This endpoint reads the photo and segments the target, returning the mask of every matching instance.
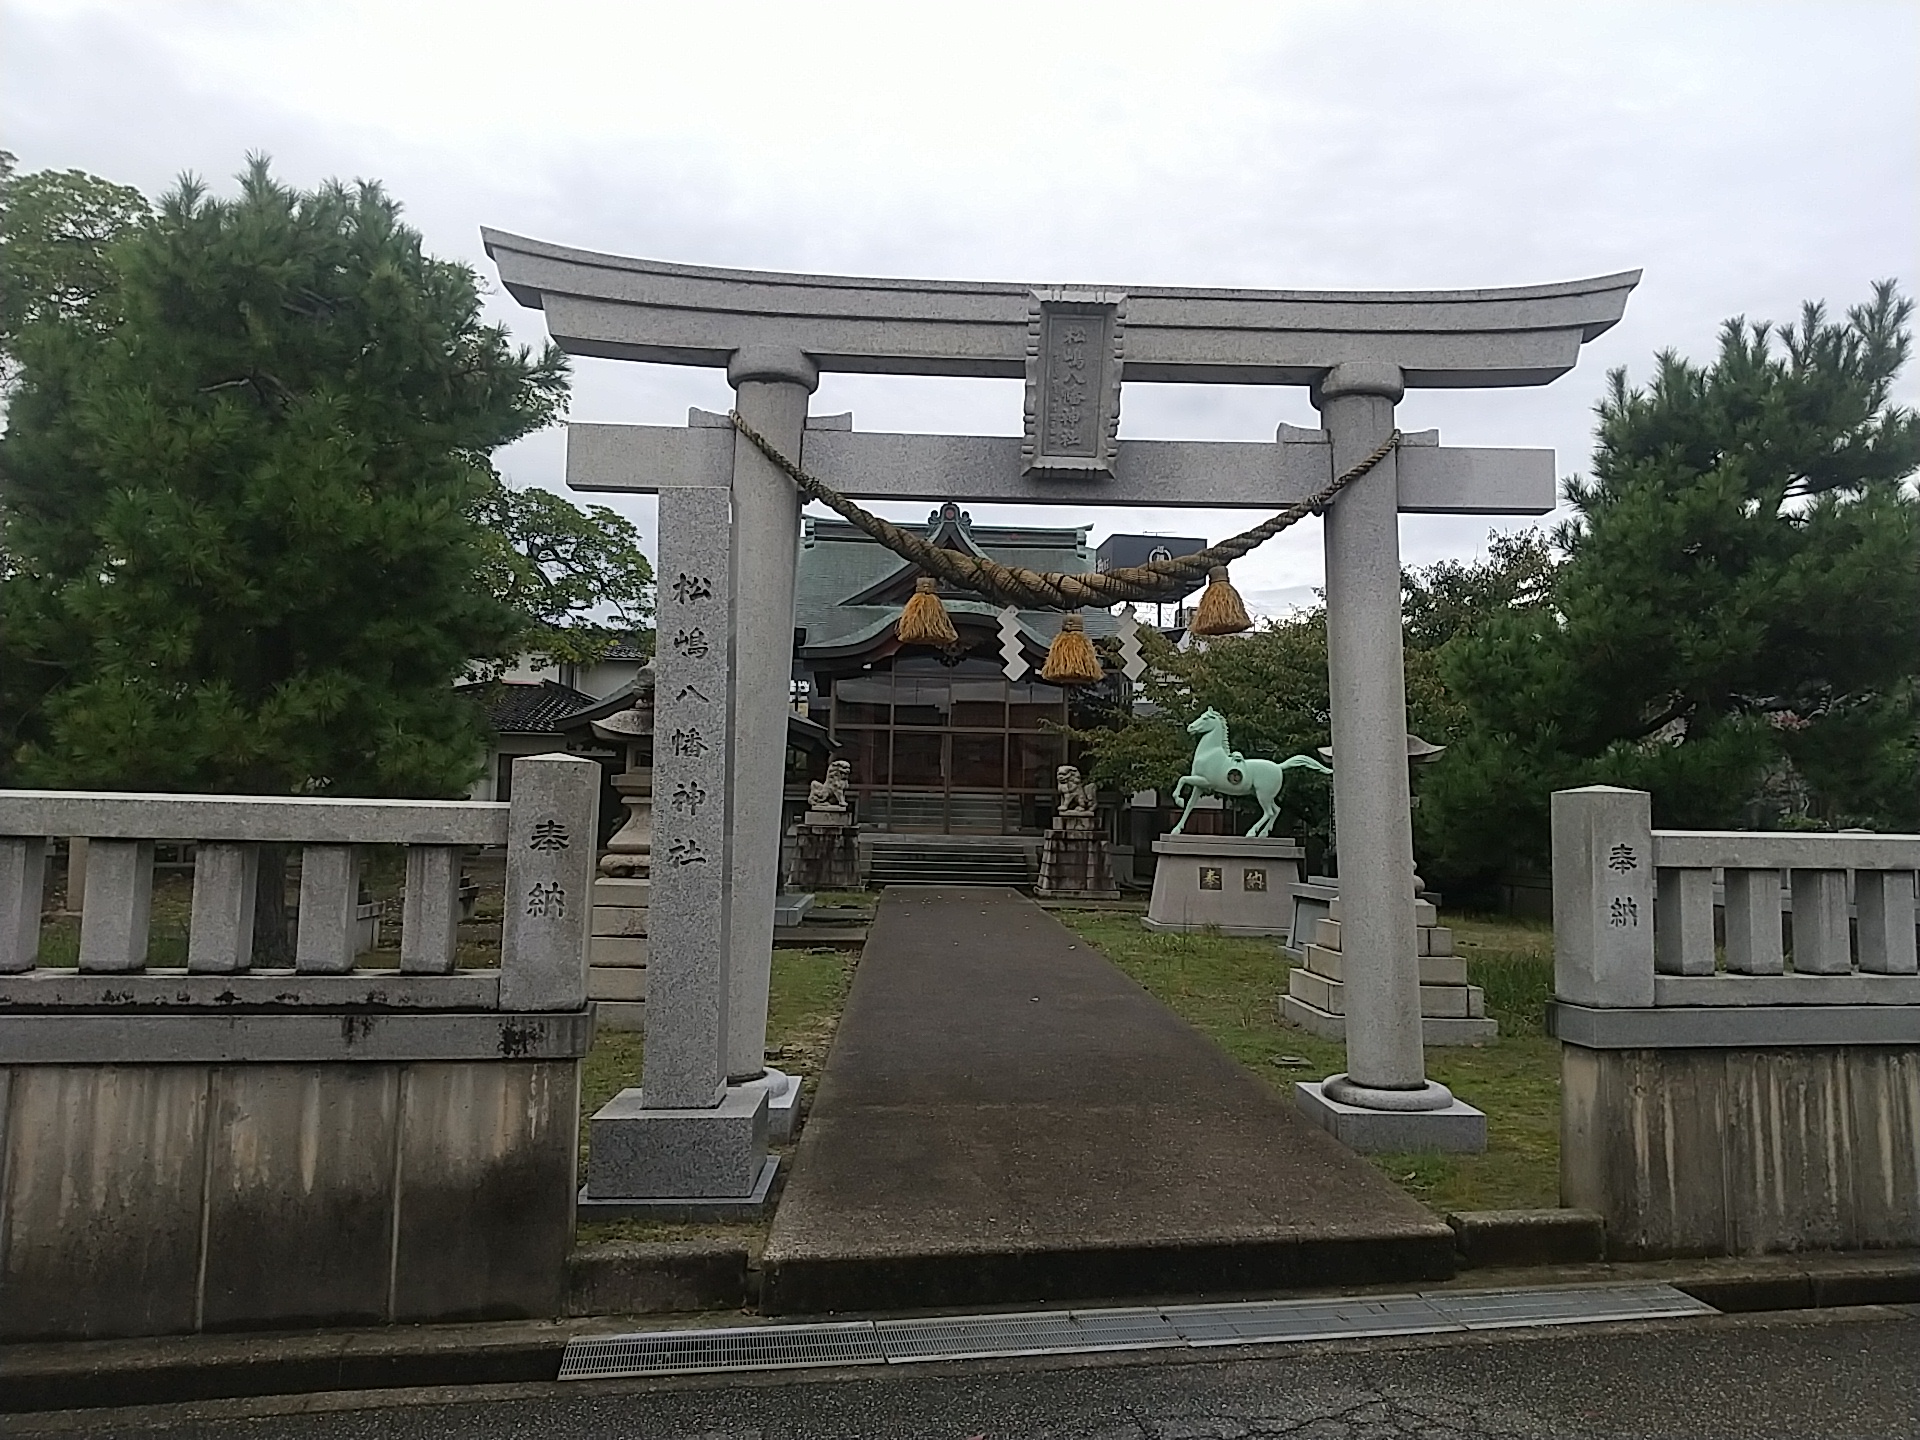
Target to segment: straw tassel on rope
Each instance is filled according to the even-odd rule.
[[[1225,564],[1210,569],[1209,581],[1188,627],[1190,633],[1202,636],[1217,636],[1240,633],[1253,627],[1242,599],[1232,585]]]
[[[1104,671],[1098,656],[1085,632],[1081,617],[1077,611],[1065,615],[1059,632],[1052,641],[1041,673],[1044,680],[1059,685],[1097,684],[1103,677]]]
[[[937,581],[931,576],[922,575],[915,582],[914,594],[908,599],[896,627],[896,635],[903,644],[921,644],[944,648],[958,644],[958,634],[937,592]]]

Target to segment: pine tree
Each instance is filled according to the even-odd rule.
[[[1454,874],[1547,863],[1546,807],[1553,788],[1599,781],[1650,789],[1657,825],[1706,828],[1798,824],[1912,829],[1920,818],[1920,744],[1916,744],[1916,676],[1920,676],[1920,505],[1908,480],[1920,466],[1920,418],[1892,402],[1893,384],[1909,354],[1911,306],[1888,281],[1838,322],[1810,303],[1794,326],[1728,321],[1715,362],[1704,368],[1665,352],[1645,391],[1614,371],[1602,404],[1592,478],[1567,487],[1577,514],[1556,537],[1566,556],[1548,603],[1516,606],[1447,648],[1442,669],[1469,722],[1428,788],[1426,824]]]
[[[507,654],[523,631],[523,618],[487,587],[488,546],[474,516],[496,487],[489,452],[553,420],[565,396],[565,364],[555,351],[532,357],[481,318],[477,279],[467,267],[430,258],[377,184],[327,185],[306,194],[281,185],[254,159],[234,200],[217,200],[188,178],[115,247],[118,318],[109,328],[47,322],[23,329],[0,464],[10,650],[43,681],[32,715],[16,724],[15,774],[30,783],[158,790],[442,796],[461,792],[485,753],[481,717],[449,693],[471,661]]]

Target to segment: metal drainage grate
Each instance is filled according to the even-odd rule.
[[[1428,1292],[1424,1297],[1441,1313],[1474,1330],[1717,1314],[1714,1308],[1666,1284],[1650,1283],[1606,1286],[1450,1292]]]
[[[885,1360],[872,1325],[864,1321],[839,1324],[744,1326],[705,1330],[673,1331],[571,1340],[566,1347],[558,1378],[569,1380],[664,1374],[881,1363]]]
[[[1035,1312],[832,1324],[756,1325],[570,1340],[558,1376],[567,1380],[745,1370],[936,1361],[1184,1347],[1202,1348],[1587,1323],[1713,1314],[1714,1308],[1663,1283],[1514,1290],[1437,1292],[1365,1298],[1318,1299],[1146,1308]]]
[[[1165,1312],[1186,1343],[1194,1347],[1445,1332],[1465,1327],[1441,1315],[1420,1296],[1399,1296],[1376,1299],[1286,1301],[1170,1308]]]
[[[1182,1339],[1158,1310],[1051,1312],[876,1322],[875,1328],[889,1362],[928,1361],[1156,1348],[1181,1345]]]

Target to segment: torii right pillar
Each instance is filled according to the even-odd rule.
[[[1348,1069],[1322,1082],[1297,1085],[1297,1100],[1307,1114],[1353,1148],[1368,1151],[1482,1151],[1486,1144],[1486,1117],[1425,1076],[1419,989],[1404,675],[1397,454],[1391,453],[1339,495],[1326,513],[1324,533],[1335,821],[1340,840],[1341,937]],[[1352,360],[1328,371],[1311,389],[1329,438],[1335,475],[1364,459],[1391,436],[1405,378],[1397,364]]]

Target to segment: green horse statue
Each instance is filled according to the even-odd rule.
[[[1228,723],[1216,709],[1208,708],[1187,727],[1189,733],[1200,736],[1189,772],[1175,784],[1172,794],[1176,803],[1184,802],[1183,814],[1170,833],[1182,833],[1188,817],[1203,794],[1231,796],[1256,795],[1263,813],[1248,832],[1248,838],[1267,838],[1279,814],[1277,803],[1288,769],[1305,768],[1329,776],[1333,771],[1313,757],[1301,754],[1279,762],[1258,758],[1249,760],[1228,746]]]

